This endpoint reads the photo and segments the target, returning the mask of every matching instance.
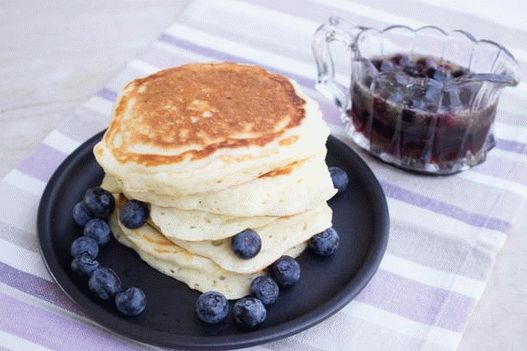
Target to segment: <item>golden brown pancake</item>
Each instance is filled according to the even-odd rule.
[[[161,71],[150,76],[131,82],[126,88],[115,110],[114,118],[105,136],[105,143],[112,146],[112,152],[118,161],[124,163],[134,162],[146,166],[153,166],[170,163],[176,163],[187,157],[194,159],[206,157],[218,149],[256,145],[261,146],[273,141],[287,130],[300,124],[305,115],[304,107],[305,101],[297,95],[293,86],[287,78],[267,71],[257,66],[243,65],[231,63],[211,63],[207,64],[190,64]],[[166,150],[177,149],[186,151],[176,154],[146,154],[131,151],[132,146],[138,144]],[[280,141],[285,145],[296,142],[293,138]]]
[[[186,65],[165,70],[129,83],[118,98],[111,123],[102,141],[94,147],[95,157],[105,172],[120,180],[123,192],[151,192],[161,195],[168,194],[173,197],[223,190],[235,185],[249,182],[262,175],[325,152],[325,142],[329,131],[322,119],[317,103],[302,93],[297,85],[286,77],[269,72],[258,66],[229,63],[204,63]]]

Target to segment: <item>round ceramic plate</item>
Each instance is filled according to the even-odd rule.
[[[101,301],[88,290],[86,278],[76,276],[70,269],[71,258],[69,248],[73,240],[80,235],[81,229],[72,220],[71,211],[76,202],[81,200],[86,189],[101,183],[103,173],[93,157],[92,148],[103,135],[99,133],[83,144],[62,163],[49,182],[41,200],[38,216],[38,229],[42,255],[49,271],[68,296],[80,306],[94,321],[115,332],[145,343],[161,346],[189,349],[223,349],[247,347],[290,336],[323,321],[346,305],[364,287],[375,272],[385,251],[389,229],[389,219],[385,196],[373,173],[354,151],[333,137],[329,137],[327,164],[342,167],[348,174],[351,180],[347,191],[334,197],[329,203],[333,210],[333,225],[340,235],[340,247],[334,256],[322,259],[306,251],[298,258],[302,271],[301,281],[291,289],[281,291],[278,301],[268,309],[268,319],[255,330],[249,331],[239,329],[230,317],[222,324],[211,326],[200,322],[194,312],[194,305],[199,293],[190,289],[186,285],[160,273],[144,263],[134,251],[121,245],[114,239],[101,250],[98,259],[102,265],[110,267],[118,273],[124,286],[137,286],[144,290],[149,302],[144,313],[137,317],[127,318],[118,314],[112,302]]]

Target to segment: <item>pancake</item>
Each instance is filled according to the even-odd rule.
[[[221,292],[229,299],[237,299],[248,295],[250,284],[254,278],[263,272],[257,272],[250,274],[240,274],[226,271],[209,259],[191,253],[169,241],[152,227],[147,225],[137,229],[131,230],[121,225],[118,220],[117,210],[110,219],[110,225],[115,238],[121,243],[137,252],[141,259],[155,269],[186,284],[192,289],[202,292],[213,290]],[[303,243],[287,251],[287,254],[293,257],[300,255],[307,246]]]
[[[160,207],[168,207],[181,210],[206,212],[235,217],[270,216],[274,217],[298,214],[317,207],[332,197],[337,192],[334,188],[322,154],[302,161],[298,161],[283,168],[274,170],[247,183],[238,185],[216,192],[201,193],[180,197],[175,197],[168,194],[162,195],[150,192],[140,191],[125,191],[119,180],[109,175],[105,176],[102,186],[112,192],[117,193],[124,193],[126,197],[140,200],[152,204],[152,215],[155,223],[155,215],[161,211]],[[171,232],[184,232],[175,228]]]
[[[325,141],[329,133],[316,103],[300,92],[297,85],[284,77],[267,71],[257,66],[228,63],[191,64],[161,71],[157,73],[131,82],[125,87],[116,104],[112,121],[102,141],[94,147],[95,157],[105,172],[118,178],[125,192],[151,192],[162,195],[167,194],[176,197],[199,193],[218,191],[253,180],[261,175],[299,160],[305,159],[325,151]]]
[[[250,259],[242,259],[235,255],[231,247],[231,238],[215,241],[191,241],[179,240],[169,236],[166,238],[179,246],[194,254],[208,258],[227,271],[239,273],[254,273],[264,269],[271,264],[290,249],[306,241],[314,235],[323,231],[332,226],[332,212],[330,207],[325,204],[318,208],[304,213],[293,216],[280,218],[262,227],[255,229],[261,238],[262,244],[260,252],[254,257]]]
[[[170,208],[155,206],[151,206],[150,214],[152,225],[164,235],[177,239],[189,241],[217,240],[226,238],[234,235],[242,231],[247,228],[257,228],[272,222],[279,217],[235,217],[216,214],[207,212],[182,210],[174,208]]]

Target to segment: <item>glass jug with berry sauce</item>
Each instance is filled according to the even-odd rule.
[[[318,89],[336,103],[342,111],[341,117],[346,126],[346,130],[357,145],[384,161],[404,169],[431,174],[450,174],[467,169],[484,161],[487,152],[495,145],[492,128],[502,87],[518,85],[519,65],[512,55],[503,46],[488,40],[477,40],[470,34],[460,30],[446,32],[435,26],[426,26],[415,30],[405,26],[390,26],[382,30],[355,26],[333,16],[314,33],[312,47],[318,70]],[[351,78],[336,74],[334,60],[343,58],[332,56],[332,43],[344,44],[351,57]]]

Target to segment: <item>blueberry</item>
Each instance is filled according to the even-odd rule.
[[[115,297],[115,303],[118,311],[127,316],[136,316],[140,314],[144,311],[147,302],[146,297],[144,293],[141,289],[135,287],[131,287],[127,289],[118,293]]]
[[[416,121],[416,115],[415,111],[412,110],[407,108],[405,108],[402,110],[401,117],[402,121],[408,123],[415,123]],[[405,102],[408,103],[408,101]],[[412,102],[410,101],[409,101],[410,103]]]
[[[233,313],[235,322],[243,326],[252,328],[264,322],[265,318],[266,320],[267,313],[266,309],[264,305],[259,299],[252,297],[247,297],[239,300],[234,304],[233,309]]]
[[[334,188],[338,189],[338,193],[344,192],[347,188],[349,181],[348,175],[345,171],[338,167],[329,167],[329,170],[333,184]]]
[[[393,56],[391,59],[392,62],[398,65],[403,67],[409,65],[411,62],[411,58],[407,55],[401,54],[400,54]]]
[[[97,257],[99,250],[98,244],[94,239],[87,237],[82,236],[76,239],[71,245],[70,253],[74,257],[78,257],[82,254],[86,254],[93,259]]]
[[[438,68],[433,72],[433,76],[431,78],[439,82],[441,82],[445,81],[448,77],[449,73],[443,68]]]
[[[309,243],[309,247],[311,251],[318,255],[323,256],[329,256],[335,253],[339,245],[340,238],[337,232],[333,228],[329,228],[324,231],[320,233],[315,235],[310,239]]]
[[[234,236],[231,243],[232,249],[237,256],[241,258],[248,259],[253,257],[257,255],[261,248],[261,239],[259,235],[253,229],[247,229]]]
[[[396,67],[394,63],[390,61],[383,60],[381,66],[380,65],[380,70],[383,72],[389,72],[395,70]]]
[[[408,106],[413,108],[416,109],[420,109],[420,110],[424,109],[425,105],[422,97],[414,97],[408,104]]]
[[[427,84],[425,85],[426,89],[424,96],[424,102],[427,104],[435,106],[439,103],[443,93],[443,85],[437,81],[431,80],[425,83]]]
[[[72,271],[76,272],[77,274],[82,275],[90,276],[92,272],[96,270],[100,266],[99,262],[91,258],[91,256],[86,253],[84,253],[79,256],[73,259],[71,266]]]
[[[74,220],[78,225],[83,226],[91,219],[93,218],[93,216],[83,201],[80,201],[73,207],[72,214]]]
[[[141,201],[135,200],[130,200],[120,209],[119,218],[122,224],[126,227],[130,229],[135,229],[140,227],[144,225],[148,218],[149,214],[149,210],[147,204]]]
[[[425,68],[435,68],[439,65],[438,64],[433,58],[425,57],[420,57],[416,62],[417,65],[420,65],[424,67]]]
[[[425,76],[424,72],[419,68],[421,67],[410,65],[412,66],[408,66],[404,67],[403,72],[412,77],[419,78],[421,78]]]
[[[222,321],[227,317],[229,310],[229,305],[228,301],[224,295],[218,292],[214,291],[210,291],[204,293],[200,295],[196,302],[195,309],[197,315],[199,319],[206,323],[211,324],[216,324]]]
[[[432,67],[430,67],[425,70],[425,75],[429,78],[433,79],[437,71],[437,69]]]
[[[391,102],[399,103],[403,101],[404,97],[401,91],[397,90],[396,89],[388,98],[388,100],[393,101]]]
[[[84,202],[89,211],[97,218],[101,218],[105,219],[109,217],[115,208],[115,200],[112,194],[100,187],[92,187],[86,191],[84,198]]]
[[[380,71],[382,63],[382,60],[380,59],[372,59],[371,62],[373,65],[377,70],[378,71]]]
[[[115,272],[111,268],[99,267],[94,271],[90,277],[89,282],[89,289],[96,294],[103,300],[107,300],[121,291],[121,283],[119,278]]]
[[[96,218],[98,219],[93,219],[87,222],[82,233],[86,236],[96,240],[99,245],[103,245],[107,244],[110,240],[111,236],[111,231],[109,226],[104,220]]]
[[[279,286],[283,288],[287,288],[292,286],[297,283],[300,278],[301,272],[300,266],[296,260],[290,256],[284,255],[272,264],[270,268],[270,274],[272,278],[276,281]]]
[[[457,78],[458,78],[466,74],[467,72],[467,70],[462,69],[458,69],[451,72],[452,77]]]
[[[275,303],[279,295],[279,288],[276,282],[268,276],[264,275],[258,277],[253,280],[250,286],[251,295],[256,298],[260,300],[265,306],[270,305]]]
[[[444,105],[448,106],[451,110],[454,109],[458,108],[462,106],[462,102],[459,95],[459,91],[456,89],[450,89],[452,90],[445,91],[443,102],[443,106]]]
[[[397,85],[394,79],[394,75],[389,73],[382,73],[376,77],[374,84],[374,90],[376,94],[386,99],[391,94],[397,89]]]

